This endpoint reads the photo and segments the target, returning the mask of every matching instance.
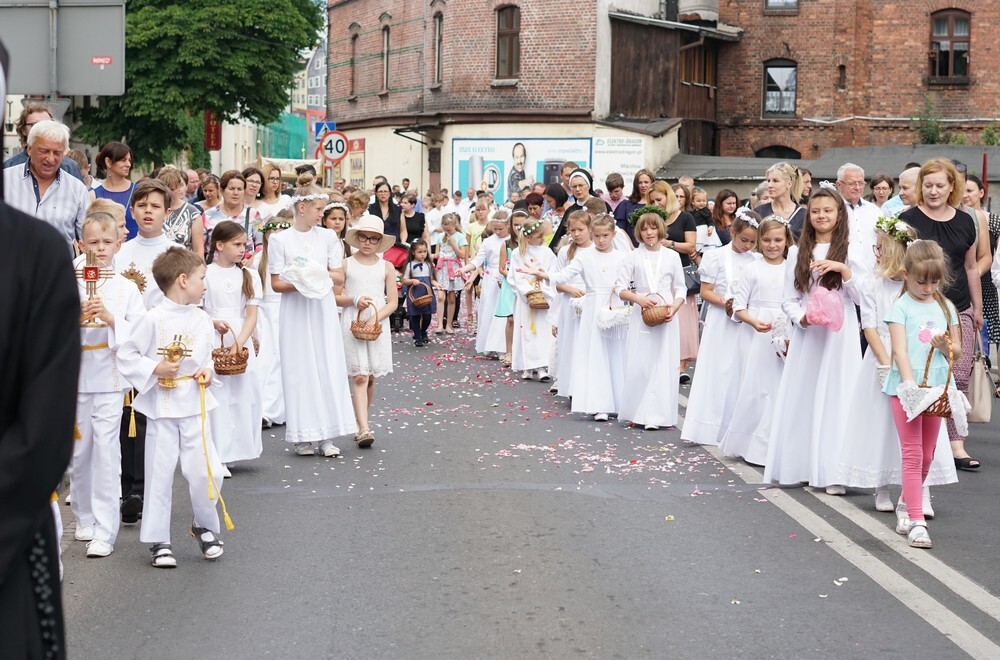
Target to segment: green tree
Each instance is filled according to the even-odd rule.
[[[918,109],[914,122],[911,124],[911,128],[917,132],[919,139],[919,144],[936,144],[947,143],[950,139],[950,135],[943,132],[941,118],[937,112],[930,96],[926,96],[922,107]]]
[[[166,162],[185,149],[197,156],[203,139],[203,115],[208,109],[224,120],[243,119],[263,125],[276,120],[289,101],[289,92],[305,52],[317,44],[325,3],[307,0],[127,0],[126,35],[125,95],[100,97],[97,105],[81,110],[76,135],[85,141],[98,144],[123,139],[131,146],[138,162]]]

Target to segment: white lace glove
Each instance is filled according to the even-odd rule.
[[[920,413],[919,405],[922,398],[921,393],[914,380],[908,380],[902,382],[897,386],[896,393],[902,407],[907,416],[911,420]]]
[[[891,365],[880,365],[876,365],[878,379],[880,387],[884,387],[887,379],[891,371]]]

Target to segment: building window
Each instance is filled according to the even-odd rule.
[[[798,10],[798,0],[765,0],[764,6],[765,10]]]
[[[764,89],[763,116],[768,117],[794,117],[796,108],[797,66],[792,60],[770,60],[764,63]]]
[[[754,157],[775,160],[800,159],[802,154],[794,149],[786,146],[778,145],[773,145],[757,150]]]
[[[386,92],[389,88],[389,58],[390,36],[390,28],[387,26],[382,28],[382,57],[383,61],[382,82],[382,90]]]
[[[356,70],[357,48],[357,43],[359,38],[359,34],[355,34],[351,37],[350,46],[350,87],[349,97],[356,97]]]
[[[931,77],[937,81],[958,82],[966,81],[969,75],[970,43],[970,13],[958,10],[944,10],[931,15],[932,30],[930,47]]]
[[[437,12],[434,16],[434,37],[433,84],[438,85],[442,82],[443,77],[442,64],[443,28],[443,14]]]
[[[496,79],[515,79],[519,77],[520,59],[519,39],[520,19],[520,9],[515,6],[506,6],[497,9],[496,54]]]

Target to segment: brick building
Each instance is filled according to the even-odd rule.
[[[720,155],[816,159],[826,148],[910,144],[919,140],[912,120],[929,98],[946,131],[971,144],[979,142],[984,128],[998,119],[997,102],[1000,91],[1000,47],[993,42],[1000,24],[1000,0],[742,0],[719,3],[719,21],[743,29],[741,43],[720,49],[717,127]]]
[[[671,20],[664,20],[666,3],[654,0],[597,0],[591,3],[554,0],[329,0],[327,118],[347,134],[351,151],[336,173],[357,184],[369,186],[374,175],[382,174],[396,182],[407,176],[419,189],[486,187],[506,197],[511,188],[533,181],[553,182],[562,161],[571,160],[592,169],[599,185],[610,171],[632,172],[641,167],[656,168],[679,151],[687,134],[691,143],[704,145],[705,126],[715,127],[715,79],[682,87],[681,61],[691,62],[691,71],[714,76],[716,44],[737,39],[739,34],[710,26],[678,22],[676,0]],[[690,131],[682,130],[689,106],[699,109]],[[713,3],[681,1],[680,5],[700,6]]]

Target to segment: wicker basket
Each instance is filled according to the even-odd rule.
[[[235,356],[231,352],[231,348],[226,348],[224,340],[226,334],[220,334],[220,347],[212,350],[212,357],[217,375],[237,375],[245,373],[247,367],[249,356],[249,348],[243,347]],[[229,333],[233,335],[234,343],[235,341],[235,333],[230,329]]]
[[[952,376],[953,362],[952,356],[953,354],[950,334],[946,331],[945,335],[948,347],[948,372],[945,385],[945,390],[937,400],[921,413],[922,416],[949,418],[952,414],[948,397],[948,385],[951,381]],[[925,364],[924,375],[920,389],[931,389],[927,386],[929,371],[934,351],[933,345],[930,350]]]
[[[418,284],[410,286],[408,290],[408,297],[412,305],[416,309],[423,309],[430,306],[433,300],[433,297],[431,289],[428,285],[420,281]],[[417,286],[423,287],[428,292],[424,295],[418,296],[414,296],[414,288]]]
[[[537,310],[545,310],[549,309],[549,304],[540,288],[536,287],[527,293],[526,297],[529,308]]]
[[[657,305],[651,308],[642,308],[641,313],[642,320],[648,327],[655,327],[663,324],[670,320],[670,309],[664,297],[658,293],[652,293],[651,296],[657,296],[663,301],[663,305]]]
[[[370,322],[361,320],[361,316],[362,310],[359,308],[356,319],[351,324],[350,328],[352,333],[356,339],[364,341],[374,341],[378,339],[382,331],[382,325],[377,321],[378,313],[374,305],[371,306],[374,316]]]

